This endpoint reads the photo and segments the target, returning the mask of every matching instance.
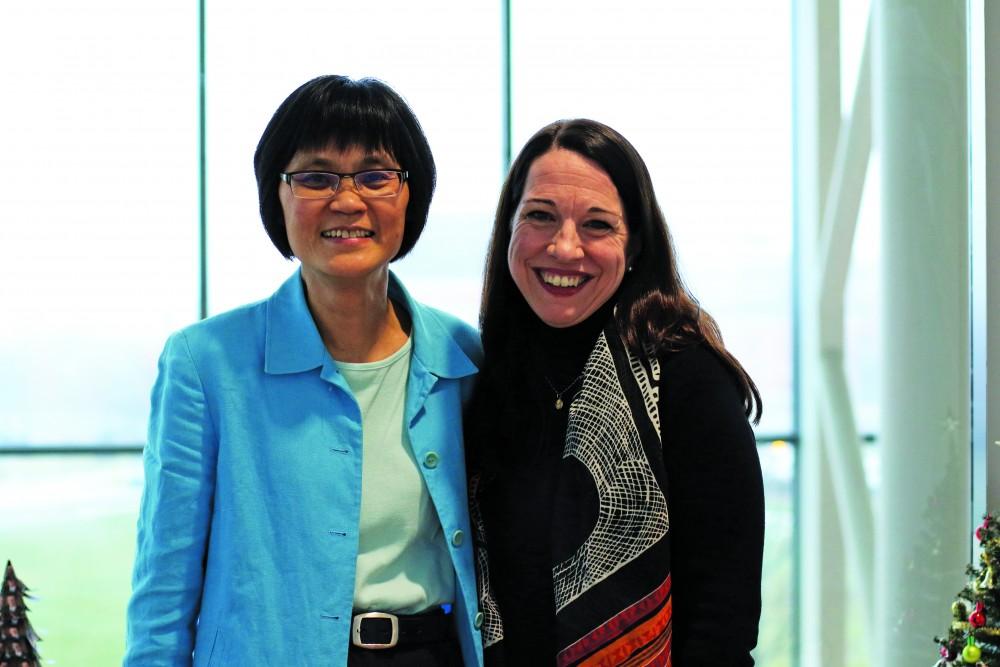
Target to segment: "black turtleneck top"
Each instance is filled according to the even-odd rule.
[[[488,530],[488,548],[491,576],[504,624],[504,651],[509,664],[528,665],[553,665],[556,649],[554,639],[555,606],[552,584],[552,553],[549,533],[558,462],[561,458],[568,421],[569,404],[581,387],[584,365],[601,331],[612,315],[612,306],[606,305],[580,324],[563,329],[551,328],[532,316],[525,353],[524,378],[519,388],[524,400],[520,401],[521,418],[515,421],[499,456],[499,472],[484,489],[482,511]],[[560,409],[555,406],[558,397],[563,401]]]
[[[749,653],[756,642],[761,603],[760,590],[764,511],[761,472],[754,438],[743,411],[742,395],[734,378],[716,355],[705,345],[696,345],[661,354],[660,410],[671,537],[672,606],[672,660],[678,667],[753,665]],[[486,528],[491,582],[504,624],[503,651],[506,665],[553,665],[555,661],[555,611],[552,584],[550,528],[557,471],[564,443],[570,402],[580,388],[580,374],[599,333],[613,315],[607,305],[581,324],[565,329],[552,329],[536,319],[527,332],[522,380],[509,389],[520,394],[516,409],[504,426],[496,470],[482,488],[480,504]],[[562,409],[555,409],[556,393],[565,390]]]

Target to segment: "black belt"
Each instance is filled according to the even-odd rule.
[[[445,640],[454,636],[453,617],[440,609],[429,612],[413,615],[405,615],[382,612],[360,612],[352,616],[351,641],[354,646],[366,649],[386,649],[401,645],[432,642]]]

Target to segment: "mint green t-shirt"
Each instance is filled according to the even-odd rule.
[[[363,439],[362,490],[354,608],[360,610],[416,613],[454,600],[454,572],[442,529],[404,427],[404,409],[412,343],[408,340],[401,348],[386,359],[368,363],[335,362],[353,393],[361,411]]]

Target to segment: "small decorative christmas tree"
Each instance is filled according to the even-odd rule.
[[[969,581],[959,594],[951,609],[954,619],[946,637],[934,637],[939,646],[941,658],[936,667],[974,665],[978,667],[1000,667],[1000,563],[1000,523],[988,514],[974,533],[981,546],[980,568],[968,566],[966,571]]]
[[[0,667],[39,667],[39,660],[36,645],[38,639],[27,618],[28,609],[24,600],[32,598],[27,593],[27,587],[16,577],[12,564],[8,560],[0,591]]]

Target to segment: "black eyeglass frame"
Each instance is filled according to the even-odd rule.
[[[292,191],[293,196],[302,199],[332,199],[339,191],[344,179],[350,177],[354,185],[355,192],[360,196],[380,198],[398,196],[408,177],[408,171],[400,169],[385,169],[367,169],[354,172],[346,172],[342,173],[320,170],[302,170],[291,172],[279,172],[279,179],[288,184]],[[300,174],[321,174],[338,177],[337,182],[329,196],[319,197],[302,197],[296,194],[296,188],[292,183],[293,177]],[[393,193],[381,195],[375,194],[367,194],[362,192],[355,177],[362,174],[371,173],[388,173],[396,173],[399,177],[399,184],[397,190]]]

